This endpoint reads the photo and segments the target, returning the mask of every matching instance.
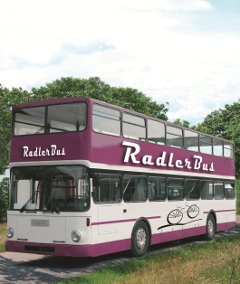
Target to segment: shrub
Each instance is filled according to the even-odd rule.
[[[9,193],[8,195],[9,189],[9,178],[5,178],[1,181],[0,182],[0,223],[6,221],[7,211],[9,200]]]

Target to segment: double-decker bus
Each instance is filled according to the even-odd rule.
[[[188,129],[116,106],[88,98],[60,98],[43,100],[18,105],[13,108],[13,133],[11,141],[10,162],[11,177],[10,188],[10,206],[8,212],[8,223],[6,249],[10,251],[47,254],[59,256],[94,257],[115,252],[131,250],[135,256],[143,256],[151,245],[203,234],[211,240],[217,231],[228,229],[236,225],[236,204],[234,184],[235,179],[234,156],[234,145],[229,141]]]

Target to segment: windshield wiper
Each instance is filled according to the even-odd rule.
[[[26,208],[30,201],[31,201],[32,197],[30,197],[26,203],[21,207],[20,212],[20,213],[24,212]]]

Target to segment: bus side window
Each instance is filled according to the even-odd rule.
[[[147,197],[147,181],[146,177],[140,176],[136,176],[124,175],[123,186],[123,198],[125,202],[141,202],[146,201]]]
[[[214,192],[213,191],[213,182],[211,181],[201,181],[200,186],[201,195],[201,199],[205,200],[209,200],[213,199]]]
[[[93,123],[93,129],[95,132],[107,134],[109,135],[120,136],[121,128],[120,116],[120,111],[96,104],[94,104],[93,107],[93,117],[92,115]]]
[[[168,125],[167,124],[166,130],[166,134],[167,144],[174,147],[183,148],[183,130],[180,128]]]
[[[168,193],[168,200],[183,200],[184,192],[184,180],[182,179],[168,179],[168,183],[167,187]]]
[[[187,200],[198,200],[200,197],[200,181],[198,180],[191,179],[187,179],[185,180],[184,189],[185,195]]]
[[[226,182],[224,184],[224,188],[225,198],[228,199],[234,199],[235,197],[235,192],[234,183]]]
[[[214,193],[215,199],[224,199],[224,187],[223,182],[214,182]]]
[[[148,181],[149,191],[149,200],[152,201],[164,201],[166,198],[166,180],[165,178],[153,177],[149,177]]]
[[[145,140],[146,138],[146,123],[144,118],[142,117],[130,114],[124,112],[123,115],[122,128],[124,137],[129,138],[141,140]]]
[[[156,121],[154,120],[148,119],[148,123],[147,132],[148,141],[159,144],[165,144],[166,140],[165,133],[165,125],[161,122]]]
[[[105,203],[120,202],[121,200],[121,180],[120,175],[108,174],[94,174],[93,183],[93,196],[94,202],[99,203]]]

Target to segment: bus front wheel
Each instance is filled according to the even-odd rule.
[[[132,235],[132,252],[134,256],[139,257],[144,255],[147,251],[149,247],[150,240],[149,229],[146,223],[142,221],[139,221],[134,227]]]
[[[213,240],[215,236],[216,230],[216,224],[215,217],[211,214],[210,214],[207,219],[206,228],[206,239],[209,240]]]

